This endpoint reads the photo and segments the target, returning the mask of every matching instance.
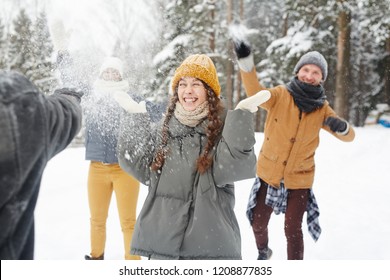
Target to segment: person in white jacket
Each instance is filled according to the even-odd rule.
[[[127,260],[139,260],[140,256],[130,255],[130,246],[136,219],[136,213],[139,191],[139,182],[127,173],[119,166],[116,149],[118,138],[120,118],[120,108],[114,99],[115,92],[122,91],[128,94],[130,86],[127,80],[123,78],[123,63],[121,59],[112,56],[106,57],[100,69],[99,76],[94,83],[93,90],[84,100],[84,112],[86,119],[85,159],[90,161],[88,176],[88,201],[90,212],[90,254],[85,256],[85,260],[103,260],[106,242],[106,224],[108,217],[110,202],[114,192],[115,196],[123,239],[123,257]]]

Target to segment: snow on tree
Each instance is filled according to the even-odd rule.
[[[99,66],[105,55],[117,55],[125,60],[127,78],[134,87],[136,92],[146,96],[152,101],[163,102],[168,98],[169,85],[173,72],[188,54],[205,53],[212,58],[217,68],[222,89],[222,96],[229,99],[228,106],[233,107],[243,95],[228,28],[233,21],[246,26],[246,38],[251,44],[259,79],[267,87],[285,83],[295,74],[291,72],[300,56],[310,50],[320,51],[328,61],[329,73],[325,86],[327,98],[333,107],[335,100],[338,53],[337,41],[340,29],[337,20],[342,8],[350,11],[350,39],[350,58],[344,62],[344,72],[350,72],[350,78],[339,79],[338,84],[349,82],[339,93],[346,98],[345,112],[355,125],[362,125],[368,111],[378,103],[390,103],[390,18],[388,14],[389,0],[314,0],[277,0],[273,1],[259,0],[220,1],[210,0],[158,0],[145,4],[141,1],[117,1],[99,0],[81,3],[75,7],[59,2],[40,0],[23,4],[19,1],[3,0],[0,15],[0,63],[2,67],[16,69],[30,76],[39,73],[33,60],[34,52],[32,46],[35,22],[31,14],[36,16],[39,6],[47,8],[62,5],[60,14],[47,14],[55,20],[61,17],[67,27],[63,32],[69,44],[65,49],[54,47],[58,57],[57,70],[66,65],[61,71],[62,76],[71,79],[59,79],[63,86],[75,85],[87,89],[97,74]],[[55,35],[51,27],[49,39],[56,45]],[[69,25],[75,32],[68,37]],[[102,45],[112,47],[109,52]],[[69,9],[64,17],[64,7]],[[80,11],[87,6],[88,12]],[[30,13],[22,12],[23,8]],[[40,83],[46,79],[41,77]]]
[[[6,58],[6,49],[5,32],[5,28],[2,22],[1,17],[0,20],[0,69],[5,69],[6,67],[5,56]]]
[[[154,56],[153,65],[155,75],[150,84],[149,92],[161,100],[166,99],[170,88],[170,82],[175,70],[186,57],[191,54],[200,53],[210,54],[213,52],[210,46],[211,34],[214,30],[212,27],[213,22],[210,18],[210,5],[205,1],[195,0],[185,1],[169,0],[161,4],[165,6],[165,11],[163,19],[163,27],[161,37],[161,51]]]
[[[53,48],[53,44],[51,40],[48,25],[46,14],[42,11],[37,18],[34,25],[34,30],[31,45],[32,43],[33,49],[32,49],[34,60],[35,58],[33,70],[31,70],[31,75],[32,79],[37,86],[46,94],[51,92],[57,86],[57,81],[53,73],[54,67],[52,60]]]
[[[9,65],[9,69],[19,71],[25,74],[30,80],[32,77],[33,60],[34,62],[33,55],[32,37],[33,31],[32,26],[32,22],[24,9],[21,9],[19,13],[13,22],[14,32],[10,36],[10,43],[8,52],[10,58]]]
[[[56,86],[57,82],[54,76],[53,72],[52,55],[53,49],[48,29],[46,15],[42,13],[33,21],[24,9],[21,10],[13,21],[12,29],[11,33],[6,35],[9,37],[8,48],[4,49],[8,52],[2,57],[7,57],[4,68],[18,71],[24,74],[44,93],[48,93]]]

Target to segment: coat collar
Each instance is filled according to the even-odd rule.
[[[170,136],[175,138],[178,137],[180,138],[190,136],[197,134],[206,135],[206,130],[208,123],[209,122],[207,118],[202,121],[195,127],[190,127],[183,124],[179,122],[177,118],[173,115],[171,119],[169,122],[169,132]]]
[[[177,118],[173,115],[168,125],[169,125],[169,133],[171,137],[185,137],[190,136],[195,134],[206,135],[206,131],[209,121],[206,117],[203,121],[202,121],[195,127],[190,127],[183,124],[179,122]],[[220,116],[223,122],[225,121],[227,110],[223,110]]]

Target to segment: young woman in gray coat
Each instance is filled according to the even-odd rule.
[[[144,256],[153,259],[241,259],[241,241],[239,228],[234,211],[234,181],[255,177],[256,158],[254,152],[255,139],[252,112],[257,111],[257,105],[269,98],[269,92],[261,92],[240,102],[235,110],[229,111],[224,109],[220,99],[220,87],[215,67],[211,59],[205,55],[192,55],[185,60],[176,71],[172,81],[173,96],[170,101],[165,118],[155,129],[149,125],[148,114],[137,113],[139,105],[125,94],[117,93],[116,98],[123,108],[132,114],[127,114],[123,119],[118,148],[118,156],[121,167],[150,188],[149,192],[136,223],[131,249],[132,254]]]

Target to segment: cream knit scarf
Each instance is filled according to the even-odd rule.
[[[179,122],[183,124],[191,127],[195,127],[208,115],[209,111],[208,102],[206,101],[201,104],[194,110],[192,111],[188,111],[184,109],[180,102],[177,102],[176,105],[174,113],[175,117],[179,120]]]
[[[103,95],[107,94],[111,94],[117,91],[123,91],[128,92],[129,90],[129,84],[127,80],[115,81],[109,81],[100,79],[96,80],[96,81],[93,86],[96,95],[102,94]]]

